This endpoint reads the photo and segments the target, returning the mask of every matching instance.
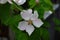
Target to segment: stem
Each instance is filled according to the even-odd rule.
[[[22,11],[23,10],[21,6],[17,5],[14,1],[13,4],[19,11]],[[20,7],[21,7],[21,8],[20,9]]]
[[[22,11],[22,9],[18,7],[16,6],[18,5],[12,4],[20,11]]]

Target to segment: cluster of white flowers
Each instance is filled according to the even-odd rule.
[[[34,30],[36,26],[37,28],[41,27],[44,23],[41,21],[42,20],[37,17],[39,16],[37,11],[35,10],[33,14],[32,10],[33,11],[32,9],[27,9],[29,10],[24,10],[20,13],[21,17],[25,20],[20,22],[19,21],[18,28],[19,29],[23,31],[25,30],[29,35],[30,36]],[[23,5],[26,1],[27,0],[13,0],[17,5]],[[53,11],[48,10],[50,11],[45,11],[44,14],[43,19],[44,17],[44,20],[53,13],[51,12]],[[11,4],[13,4],[12,0],[4,0],[0,0],[0,4],[6,4],[4,3],[9,2]],[[55,5],[53,5],[53,10],[56,10],[57,9],[59,5],[57,4]],[[40,0],[36,0],[36,3],[40,2],[38,1]],[[34,28],[34,26],[35,26],[35,27]]]

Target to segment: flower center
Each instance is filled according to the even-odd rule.
[[[29,20],[28,23],[28,25],[32,24],[32,20]]]

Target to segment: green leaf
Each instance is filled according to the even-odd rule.
[[[35,9],[36,10],[38,11],[39,17],[39,18],[43,18],[44,11],[43,7],[36,6]]]
[[[29,5],[30,7],[36,4],[35,1],[36,0],[30,0],[29,3]]]
[[[16,15],[12,16],[5,21],[5,24],[12,25],[18,24],[18,21],[19,23],[22,19],[20,15]]]
[[[13,25],[10,25],[10,27],[15,34],[15,40],[28,40],[28,36],[26,32],[25,34],[25,32],[18,29],[17,26]]]
[[[53,22],[57,25],[60,25],[60,19],[56,18],[53,18]]]
[[[49,22],[45,20],[44,25],[43,23],[43,27],[49,28],[51,26]]]
[[[16,36],[15,40],[28,40],[28,36],[26,35],[27,34],[19,31],[18,30],[15,34],[15,38]],[[18,32],[18,33],[17,34],[17,32]]]
[[[40,29],[40,34],[43,40],[49,40],[49,33],[47,29],[43,28]]]
[[[29,40],[40,40],[40,27],[39,29],[35,29],[35,30],[29,38]]]
[[[4,5],[0,4],[0,18],[2,23],[4,23],[10,16],[10,4],[6,3],[8,4],[2,4]]]
[[[52,4],[51,0],[40,0],[40,4],[44,9],[45,10],[52,10]]]
[[[26,32],[25,34],[24,32],[17,29],[13,30],[15,31],[15,40],[28,40],[28,36]]]
[[[55,27],[55,30],[60,32],[60,25],[59,27]]]
[[[22,19],[20,15],[13,15],[11,16],[12,13],[10,9],[11,7],[11,5],[7,3],[7,4],[2,5],[1,3],[0,6],[0,18],[2,23],[6,25],[12,25],[18,22]]]

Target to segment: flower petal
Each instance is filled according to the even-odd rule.
[[[12,0],[8,0],[9,3],[12,4]]]
[[[45,11],[43,18],[44,16],[44,20],[45,19],[52,14],[52,11]]]
[[[36,11],[34,11],[34,15],[38,18],[38,12]]]
[[[19,22],[18,27],[18,29],[23,30],[25,30],[27,25],[29,24],[25,21],[21,21],[23,22]]]
[[[8,1],[6,0],[0,0],[1,5],[2,4],[4,4]]]
[[[32,14],[32,9],[28,9],[27,12],[30,14]]]
[[[35,29],[32,25],[28,25],[28,27],[26,27],[26,31],[29,35],[30,36],[34,30]]]
[[[32,13],[31,20],[36,20],[38,17],[38,12],[36,11],[35,10],[33,15]]]
[[[32,21],[34,26],[36,26],[38,28],[42,26],[43,24],[43,22],[39,19],[34,20]]]
[[[56,10],[59,6],[59,4],[54,4],[53,6],[53,10]]]
[[[32,14],[30,11],[32,10],[23,10],[21,13],[21,17],[25,20],[29,20]]]
[[[21,5],[22,5],[27,1],[25,0],[13,0],[16,4]]]

